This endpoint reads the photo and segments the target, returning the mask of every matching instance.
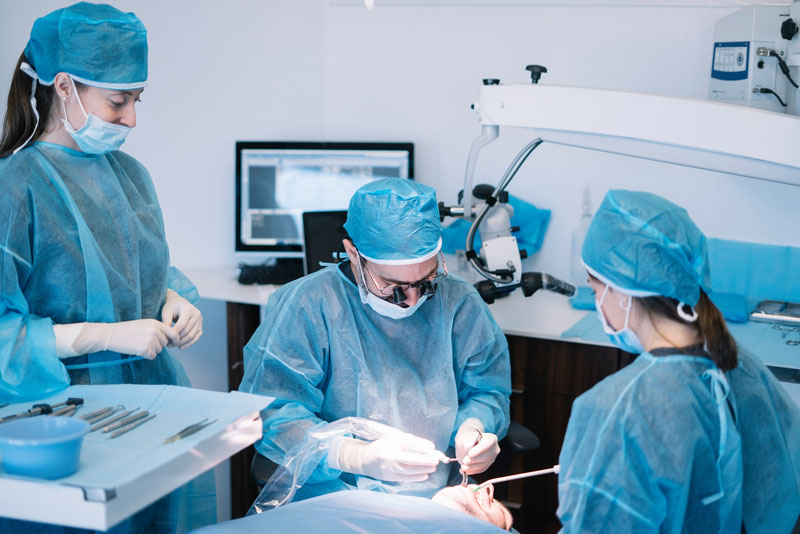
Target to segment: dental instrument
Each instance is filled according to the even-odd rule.
[[[482,483],[472,490],[473,493],[477,492],[490,484],[494,484],[502,482],[506,482],[521,479],[548,474],[558,474],[560,471],[560,465],[556,465],[551,468],[501,477],[493,478]]]
[[[217,419],[210,421],[206,422],[209,418],[205,418],[198,422],[188,426],[183,429],[174,435],[169,437],[165,439],[163,443],[166,444],[174,442],[182,439],[200,431],[210,425],[217,421]]]
[[[151,414],[143,419],[130,423],[120,428],[111,434],[111,435],[108,439],[113,439],[118,437],[151,420],[156,417],[157,414]]]

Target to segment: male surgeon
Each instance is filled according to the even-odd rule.
[[[452,482],[460,482],[459,470],[469,474],[480,473],[491,465],[499,452],[498,439],[505,435],[509,419],[510,371],[507,343],[502,332],[473,286],[448,273],[441,252],[441,227],[434,189],[405,179],[391,178],[370,182],[359,189],[350,200],[343,243],[348,259],[284,286],[269,298],[264,320],[244,350],[245,372],[240,391],[275,396],[275,401],[262,412],[264,437],[256,446],[259,453],[280,464],[288,452],[304,441],[309,428],[353,416],[385,424],[398,431],[370,441],[347,435],[333,442],[293,500],[298,500],[345,489],[365,489],[428,497]],[[447,464],[441,460],[454,454],[458,462]]]

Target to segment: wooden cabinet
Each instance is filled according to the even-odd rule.
[[[512,371],[511,417],[535,432],[541,441],[541,450],[530,457],[514,459],[512,472],[522,472],[551,467],[557,463],[574,399],[604,378],[632,362],[635,356],[614,348],[513,336],[508,336]],[[512,508],[517,529],[528,534],[558,532],[560,525],[555,514],[557,507],[557,476],[548,475],[509,483],[508,500],[519,505],[518,509]]]

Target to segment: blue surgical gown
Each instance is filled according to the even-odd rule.
[[[153,360],[138,359],[130,363],[86,367],[90,364],[118,361],[128,356],[109,351],[62,359],[57,358],[52,325],[85,322],[115,322],[147,318],[159,319],[168,286],[188,299],[197,299],[196,289],[184,275],[170,266],[161,211],[149,173],[135,159],[119,151],[101,155],[86,154],[58,145],[40,142],[0,161],[0,354],[0,402],[19,402],[43,397],[74,384],[111,384],[118,383],[190,385],[180,364],[166,349]],[[179,509],[191,498],[190,511],[181,516],[199,519],[195,526],[217,517],[212,476],[198,478],[189,489],[158,502],[161,513],[154,515],[152,506],[139,515],[147,521],[141,525],[142,532],[175,529]],[[0,532],[24,531],[32,525],[0,519]],[[124,532],[140,530],[129,521],[117,529]]]
[[[558,515],[562,523],[564,534],[597,532],[634,533],[740,533],[742,512],[742,469],[741,444],[727,399],[718,404],[713,394],[711,380],[703,374],[716,368],[711,360],[701,357],[677,355],[657,356],[644,353],[627,367],[608,377],[575,400],[560,456],[559,495]],[[726,452],[720,457],[721,429],[725,431]]]
[[[269,298],[264,320],[244,350],[245,372],[240,391],[274,396],[277,400],[262,413],[264,437],[257,445],[258,452],[280,464],[288,451],[303,442],[307,430],[315,425],[350,416],[371,419],[433,441],[441,452],[452,446],[455,432],[464,419],[475,417],[482,421],[486,431],[504,437],[509,421],[510,371],[509,356],[506,339],[473,286],[451,274],[440,281],[435,295],[427,301],[410,317],[397,320],[382,316],[360,301],[358,288],[342,269],[350,269],[349,263],[326,268],[282,287]],[[333,470],[324,458],[294,500],[343,489],[367,489],[429,497],[446,484],[450,467],[444,464],[423,483],[390,483]]]
[[[743,496],[743,519],[748,534],[769,534],[790,532],[800,516],[800,409],[772,374],[758,358],[740,347],[739,352],[739,366],[727,374],[733,391],[738,414],[738,426],[742,439],[744,477]]]

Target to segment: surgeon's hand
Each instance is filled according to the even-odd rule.
[[[168,343],[178,343],[180,339],[177,330],[154,319],[142,319],[115,323],[84,323],[78,335],[72,344],[74,351],[78,354],[87,354],[105,350],[109,350],[125,354],[140,356],[149,359],[154,359]]]
[[[329,454],[334,453],[335,458],[329,458],[329,465],[350,473],[365,475],[383,481],[406,482],[420,482],[426,480],[431,472],[435,471],[442,454],[435,450],[435,445],[430,441],[405,432],[368,442],[344,437],[338,446],[338,455],[335,447]]]
[[[480,473],[492,465],[500,451],[497,435],[490,433],[485,433],[481,422],[475,418],[469,418],[460,426],[455,438],[456,458],[460,461],[462,471],[469,475]]]
[[[179,342],[170,342],[169,346],[179,345],[180,350],[187,348],[196,342],[202,334],[202,315],[200,311],[187,300],[171,289],[167,289],[166,301],[161,313],[162,317],[162,322],[167,326],[174,327],[180,338]]]

